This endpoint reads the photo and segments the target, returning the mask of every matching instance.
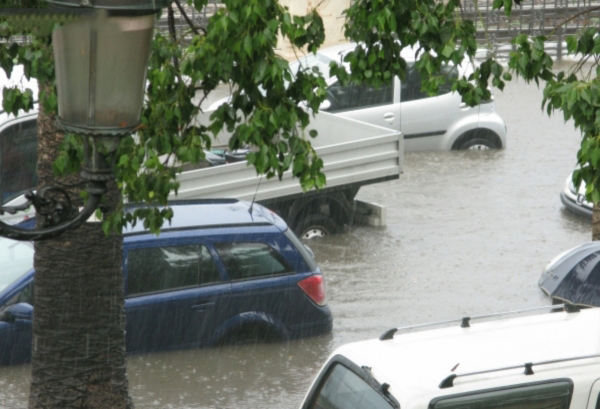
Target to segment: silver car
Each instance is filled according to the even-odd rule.
[[[498,149],[506,147],[506,125],[497,112],[493,99],[472,108],[463,103],[459,94],[451,91],[449,83],[442,85],[437,97],[430,97],[421,90],[421,77],[414,67],[415,58],[413,49],[405,49],[402,55],[409,65],[408,75],[405,82],[395,78],[388,84],[377,89],[364,85],[351,85],[341,86],[336,77],[329,77],[329,64],[333,61],[342,62],[345,55],[355,48],[357,44],[349,43],[320,50],[315,55],[310,54],[289,64],[290,72],[295,73],[302,69],[307,71],[318,69],[325,78],[328,84],[327,99],[321,106],[321,110],[341,116],[390,128],[399,129],[404,133],[405,151],[468,149]],[[471,64],[466,61],[459,66],[448,65],[443,73],[448,77],[468,76],[473,70]],[[211,104],[209,110],[215,109],[223,103],[229,102],[229,97]]]
[[[572,174],[569,174],[566,180],[565,187],[561,193],[560,196],[562,202],[569,211],[580,216],[590,219],[592,218],[593,204],[586,200],[586,185],[583,181],[578,189],[576,189],[572,180]]]

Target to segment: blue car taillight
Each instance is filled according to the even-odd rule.
[[[314,275],[304,279],[297,284],[311,300],[320,306],[326,306],[326,293],[324,280],[322,275]]]

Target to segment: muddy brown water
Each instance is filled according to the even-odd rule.
[[[297,408],[313,378],[328,355],[340,344],[376,337],[390,327],[547,305],[549,301],[537,287],[537,281],[545,264],[560,252],[591,239],[590,222],[571,215],[562,206],[558,196],[574,164],[580,136],[569,123],[565,124],[560,116],[549,118],[540,110],[541,92],[535,86],[517,82],[508,85],[504,93],[496,92],[497,109],[508,125],[508,148],[498,152],[434,152],[405,154],[405,172],[399,180],[362,188],[358,197],[387,206],[387,226],[383,228],[359,227],[348,229],[344,234],[309,243],[327,279],[329,303],[334,315],[334,332],[329,335],[289,343],[181,351],[133,356],[128,359],[130,391],[137,408],[257,408],[270,409]],[[30,365],[0,369],[0,408],[26,408],[29,388]]]

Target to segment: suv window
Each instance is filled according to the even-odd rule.
[[[281,255],[265,243],[245,242],[237,242],[235,243],[216,243],[215,247],[221,258],[227,270],[231,280],[247,279],[254,278],[272,276],[294,272]]]
[[[331,107],[326,111],[331,113],[335,112],[365,108],[391,104],[393,103],[393,81],[392,80],[378,88],[373,87],[366,85],[362,85],[350,84],[343,86],[337,81],[332,84],[327,90],[327,100],[331,103]]]
[[[37,162],[37,121],[32,119],[9,126],[0,133],[0,165],[1,197],[3,202],[10,200],[24,191],[35,187],[37,182],[37,174],[36,170]]]
[[[401,102],[405,102],[427,98],[429,97],[427,93],[421,90],[422,82],[421,76],[413,64],[409,64],[406,80],[401,83]],[[441,70],[441,74],[445,76],[446,82],[440,86],[438,95],[442,95],[451,92],[451,85],[450,80],[453,79],[458,78],[458,71],[455,65],[445,65]]]
[[[567,409],[570,401],[573,387],[571,382],[567,380],[551,382],[536,384],[523,385],[477,393],[440,399],[429,404],[431,409],[453,409],[464,408],[483,409],[487,408],[500,409]]]
[[[360,377],[355,373],[343,365],[337,363],[324,380],[320,387],[316,398],[309,409],[390,409],[394,407],[378,392]]]
[[[128,251],[128,267],[127,290],[128,296],[139,294],[158,292],[197,286],[214,282],[220,281],[218,271],[207,248],[203,246],[193,245],[186,245],[182,246],[174,246],[133,249]]]

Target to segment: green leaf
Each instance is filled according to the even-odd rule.
[[[596,166],[597,168],[600,158],[600,149],[596,148],[596,149],[591,150],[590,156],[591,158],[591,162],[595,168]]]
[[[453,43],[450,43],[445,45],[442,51],[442,55],[443,55],[447,58],[449,58],[452,54],[454,51],[454,47]]]
[[[252,41],[250,36],[249,34],[244,37],[243,45],[244,49],[245,50],[247,55],[250,56],[252,53]]]

